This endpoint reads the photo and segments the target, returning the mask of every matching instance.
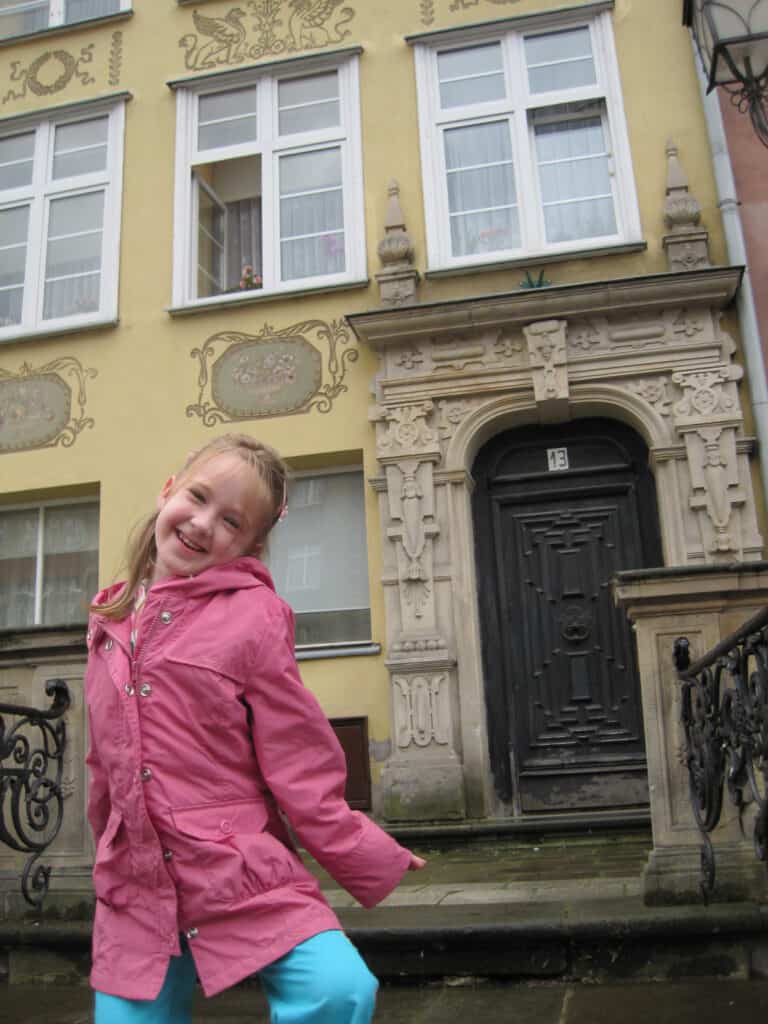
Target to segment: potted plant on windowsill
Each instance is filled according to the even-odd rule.
[[[261,276],[254,272],[254,268],[250,265],[244,265],[241,272],[241,278],[239,284],[239,290],[247,290],[261,288],[263,284]]]

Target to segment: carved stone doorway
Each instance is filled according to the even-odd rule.
[[[491,767],[499,797],[519,814],[600,809],[647,804],[648,795],[640,688],[633,638],[625,614],[613,602],[609,583],[617,571],[663,564],[654,480],[648,468],[648,450],[639,436],[623,424],[605,419],[584,419],[553,426],[531,426],[498,434],[480,450],[472,472],[476,482],[473,505]]]

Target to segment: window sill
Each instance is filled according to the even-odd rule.
[[[364,656],[375,656],[381,654],[381,645],[373,642],[320,645],[295,648],[295,652],[297,661],[314,660],[333,658]]]
[[[42,29],[36,32],[0,38],[0,48],[16,45],[27,40],[44,39],[62,34],[72,33],[87,28],[109,24],[133,18],[134,10],[118,11],[113,14],[87,19],[64,25],[57,25]]]
[[[468,264],[459,266],[441,267],[425,271],[424,278],[433,279],[488,272],[507,271],[517,268],[523,269],[535,266],[543,266],[552,263],[610,255],[614,256],[641,252],[647,250],[647,242],[642,240],[636,242],[624,243],[596,248],[590,248],[545,254],[538,254],[534,256]]]
[[[12,661],[20,656],[31,656],[54,658],[73,653],[86,655],[86,635],[87,621],[76,624],[5,627],[0,630],[0,664],[7,660]]]
[[[94,331],[117,327],[119,323],[119,318],[107,318],[107,319],[52,328],[45,328],[13,334],[0,338],[0,346],[6,344],[14,344],[26,341],[55,337],[61,335]]]
[[[191,315],[260,303],[274,302],[333,291],[355,290],[368,288],[371,282],[368,277],[342,283],[275,292],[265,292],[260,289],[249,290],[244,294],[218,298],[214,300],[179,306],[166,307],[166,312],[173,317]]]

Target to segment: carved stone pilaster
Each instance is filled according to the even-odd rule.
[[[391,525],[387,529],[387,536],[396,546],[401,608],[401,637],[395,653],[400,653],[403,643],[410,639],[423,638],[425,633],[434,638],[436,631],[432,561],[432,540],[440,531],[434,520],[434,500],[431,462],[417,459],[406,459],[386,467]]]
[[[384,226],[385,234],[377,246],[377,251],[384,269],[375,275],[379,285],[381,304],[385,306],[400,306],[413,303],[416,299],[416,290],[420,276],[413,263],[414,253],[412,241],[407,231],[399,198],[400,189],[396,180],[389,183],[388,192],[389,196]]]
[[[723,365],[698,371],[682,371],[673,374],[672,381],[683,393],[673,408],[674,426],[685,443],[690,489],[688,505],[697,518],[704,561],[741,560],[754,542],[750,536],[757,533],[745,519],[743,511],[748,499],[749,486],[743,474],[748,473],[747,465],[737,451],[737,437],[742,425],[742,417],[736,384],[743,374],[737,365]]]
[[[671,232],[662,239],[670,270],[675,271],[699,270],[710,265],[708,247],[708,232],[698,227],[701,213],[700,204],[690,192],[688,182],[679,159],[676,145],[670,141],[667,146],[667,181],[664,220]]]
[[[523,329],[528,346],[535,398],[539,408],[542,421],[556,421],[567,417],[569,405],[569,390],[566,343],[566,321],[548,320],[533,323]]]
[[[450,671],[398,671],[392,675],[393,720],[395,747],[393,755],[382,773],[385,816],[391,820],[429,820],[462,819],[466,814],[462,766],[453,744],[454,727],[455,675]]]

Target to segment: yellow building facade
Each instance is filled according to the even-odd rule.
[[[761,512],[736,322],[728,310],[741,278],[726,262],[711,162],[688,36],[668,0],[261,0],[20,2],[0,5],[0,664],[0,700],[41,704],[44,679],[65,677],[73,693],[65,823],[56,853],[64,877],[85,886],[89,851],[83,816],[82,624],[88,596],[119,576],[125,538],[187,453],[228,429],[246,431],[277,447],[295,470],[288,517],[276,530],[270,557],[279,589],[298,611],[297,647],[304,679],[356,753],[357,803],[389,823],[600,813],[648,806],[648,782],[639,674],[625,613],[615,608],[608,581],[619,570],[756,561],[762,557]]]

